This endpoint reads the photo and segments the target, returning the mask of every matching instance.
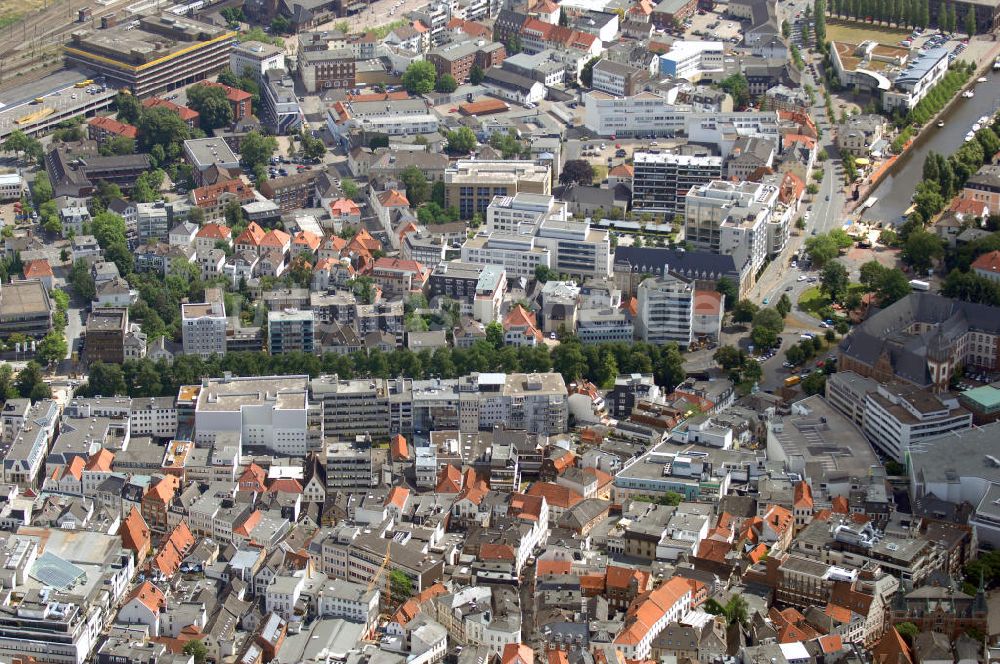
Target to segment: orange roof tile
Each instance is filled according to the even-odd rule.
[[[262,517],[260,510],[254,510],[241,524],[233,529],[234,534],[240,535],[244,537],[249,537],[254,528],[258,525]]]
[[[832,512],[838,514],[849,514],[849,502],[847,498],[843,496],[836,496],[831,500]]]
[[[261,248],[282,249],[290,243],[291,237],[288,233],[277,229],[272,229],[265,234],[261,239],[260,244]]]
[[[1000,251],[993,251],[980,255],[971,265],[972,268],[993,273],[1000,274]]]
[[[818,641],[823,652],[827,654],[831,654],[839,652],[844,649],[843,638],[839,635],[825,635],[819,637]]]
[[[171,532],[157,553],[154,559],[154,567],[168,577],[174,574],[179,567],[183,557],[194,544],[195,540],[185,521],[181,521]]]
[[[331,216],[335,218],[349,216],[354,216],[360,214],[360,208],[353,200],[342,198],[331,203],[330,208]]]
[[[151,543],[150,538],[150,531],[139,510],[133,505],[129,513],[122,522],[119,530],[119,534],[122,539],[122,546],[136,552],[137,555],[144,555],[149,549]]]
[[[480,546],[479,559],[484,561],[493,560],[502,560],[513,561],[517,559],[514,551],[510,545],[490,543],[485,543]]]
[[[321,241],[320,237],[309,231],[304,230],[297,232],[293,239],[293,243],[296,247],[303,248],[307,248],[311,251],[315,252],[319,248]]]
[[[748,558],[755,564],[759,562],[768,554],[768,546],[762,543],[759,544],[747,554]]]
[[[397,190],[389,190],[377,193],[377,198],[382,207],[409,207],[410,204],[405,194]]]
[[[401,486],[394,486],[387,496],[386,505],[393,505],[401,510],[404,509],[410,493],[408,488]]]
[[[86,465],[86,470],[98,472],[110,472],[114,458],[114,454],[106,448],[102,448],[96,453],[90,456]]]
[[[582,495],[568,487],[551,482],[536,482],[528,489],[527,494],[531,496],[535,496],[544,497],[548,505],[564,509],[569,509],[583,501]]]
[[[136,599],[149,609],[152,613],[157,614],[166,606],[166,599],[163,591],[149,581],[144,581],[125,597],[125,603],[129,602]]]
[[[231,238],[232,233],[231,229],[227,226],[215,223],[207,223],[199,229],[195,238],[214,240],[225,240]]]
[[[609,172],[609,177],[623,178],[627,178],[631,179],[634,175],[634,168],[629,164],[622,163],[612,168]]]
[[[25,279],[40,279],[53,277],[54,273],[47,259],[38,259],[27,261],[23,266],[23,275]]]
[[[571,562],[567,560],[543,560],[537,560],[536,567],[536,576],[566,574],[570,573],[572,566]]]
[[[852,613],[849,609],[833,603],[828,603],[825,608],[824,613],[837,622],[845,624],[850,623]]]
[[[272,493],[283,493],[298,494],[302,493],[302,484],[295,478],[286,477],[276,479],[271,482],[267,490]]]
[[[812,510],[814,505],[812,493],[810,485],[805,481],[800,481],[795,487],[793,504],[796,509]]]
[[[121,122],[109,116],[98,116],[90,119],[87,124],[101,129],[106,132],[134,140],[137,136],[138,129],[133,125]]]
[[[534,653],[531,647],[522,643],[507,643],[504,647],[501,659],[501,664],[534,664]]]
[[[398,461],[407,460],[410,458],[409,447],[405,438],[401,435],[397,434],[390,441],[390,453],[393,461]]]
[[[256,222],[250,222],[247,227],[236,240],[235,244],[251,245],[258,248],[266,233]]]
[[[451,494],[458,494],[461,490],[462,475],[460,469],[451,464],[447,464],[440,472],[438,485],[435,489],[436,493]]]
[[[81,481],[82,477],[82,473],[86,465],[85,460],[80,456],[74,456],[66,467],[66,472],[76,479]]]
[[[579,576],[581,589],[586,594],[600,594],[605,592],[606,586],[606,576],[603,574],[587,574]]]
[[[168,100],[156,97],[152,97],[144,100],[142,104],[144,108],[152,108],[157,107],[166,108],[176,113],[186,122],[194,122],[200,117],[197,112],[185,106],[179,105]]]

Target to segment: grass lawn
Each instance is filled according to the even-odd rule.
[[[875,41],[886,45],[895,46],[910,35],[909,31],[861,23],[828,20],[826,28],[828,40],[858,44],[864,41]]]
[[[820,289],[819,286],[814,286],[803,292],[798,301],[798,308],[812,316],[822,320],[821,310],[829,306],[831,302],[827,294]],[[863,295],[865,288],[860,284],[854,283],[849,285],[848,292],[860,291]]]

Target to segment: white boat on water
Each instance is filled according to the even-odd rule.
[[[985,83],[989,80],[985,77],[979,77],[977,80],[978,83]]]
[[[979,123],[975,123],[972,127],[972,132],[976,132],[981,131],[982,127]]]
[[[937,123],[937,127],[939,128],[943,128],[945,125],[944,121],[943,120],[939,120]]]
[[[979,118],[978,123],[983,126],[990,124],[990,117],[988,116],[983,116]]]
[[[964,139],[965,142],[969,142],[975,139],[975,135],[974,133],[970,131],[971,132],[967,133]]]
[[[1000,57],[998,57],[995,61],[993,65],[993,70],[1000,70]]]
[[[971,88],[962,93],[962,96],[965,98],[970,99],[974,97],[974,92]]]

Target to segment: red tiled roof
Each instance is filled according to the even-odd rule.
[[[564,509],[569,509],[583,501],[582,495],[568,487],[551,482],[535,482],[527,491],[527,495],[544,497],[548,505]]]
[[[1000,274],[1000,251],[992,251],[981,255],[972,263],[971,268],[990,272]]]
[[[52,268],[47,259],[38,259],[27,261],[23,266],[23,275],[25,279],[31,279],[35,278],[40,279],[55,276]]]
[[[394,505],[400,510],[404,509],[410,493],[408,488],[400,486],[396,486],[392,488],[387,497],[386,505]]]
[[[377,194],[377,198],[382,207],[409,207],[410,204],[405,194],[397,190],[388,190]]]
[[[844,514],[849,514],[849,502],[847,498],[843,496],[835,496],[831,501],[832,511],[833,513]]]
[[[168,100],[156,97],[146,99],[142,102],[143,108],[152,108],[157,107],[166,108],[176,113],[186,122],[191,122],[195,121],[199,118],[199,114],[195,111],[185,106],[179,105]]]
[[[271,482],[267,490],[272,493],[283,493],[298,494],[302,493],[302,487],[299,481],[294,478],[287,477],[275,479]]]
[[[183,557],[194,544],[195,540],[185,521],[181,521],[172,531],[157,553],[154,559],[154,567],[168,577],[174,574],[177,570]]]
[[[330,205],[331,217],[350,216],[360,214],[360,208],[354,201],[344,198],[333,201]]]
[[[320,237],[309,231],[304,230],[297,232],[293,239],[293,244],[297,247],[307,248],[314,252],[319,248],[321,241]]]
[[[215,87],[225,89],[227,100],[234,102],[240,102],[250,100],[252,96],[251,94],[243,90],[226,85],[221,83],[209,81],[203,81],[198,84],[210,87]]]
[[[124,602],[126,603],[136,599],[148,608],[152,613],[157,614],[166,606],[166,599],[163,591],[149,581],[144,581],[139,585],[125,598]]]
[[[227,226],[215,223],[207,223],[199,229],[196,235],[197,238],[205,239],[222,240],[230,238],[232,234],[231,229]]]
[[[451,464],[447,464],[440,472],[438,485],[435,490],[437,493],[452,494],[458,494],[461,490],[462,475],[460,469]]]
[[[217,205],[219,197],[224,193],[237,194],[240,201],[248,201],[253,199],[253,190],[251,186],[238,179],[230,179],[196,188],[191,191],[196,206],[203,207],[212,207]]]
[[[127,517],[123,520],[119,529],[119,534],[122,539],[122,546],[136,552],[137,555],[141,556],[148,552],[150,545],[150,531],[138,508],[133,505]]]
[[[572,565],[570,561],[566,560],[538,560],[536,564],[536,576],[566,574],[570,573]]]
[[[261,248],[282,249],[290,244],[291,236],[284,231],[276,229],[272,229],[263,236],[260,241]]]
[[[101,472],[110,472],[115,455],[109,449],[103,448],[89,457],[86,466],[86,470]]]
[[[246,229],[240,235],[236,240],[235,244],[240,245],[244,244],[259,247],[266,233],[256,222],[250,222]]]
[[[398,461],[410,459],[409,447],[405,438],[401,435],[398,434],[390,440],[390,452],[392,459]]]
[[[121,122],[109,116],[97,116],[88,120],[88,125],[100,128],[106,132],[133,139],[137,138],[137,128],[133,125]]]
[[[517,558],[511,546],[505,544],[485,543],[480,546],[479,559],[484,561],[491,560],[504,560],[513,561]]]
[[[501,659],[501,664],[534,664],[534,652],[530,646],[522,643],[507,643],[504,647]]]
[[[797,509],[801,509],[812,510],[814,505],[812,492],[809,484],[805,481],[801,481],[795,485],[793,506]]]

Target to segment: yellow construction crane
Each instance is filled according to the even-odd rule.
[[[380,567],[372,578],[367,587],[366,592],[371,591],[378,582],[380,577],[385,574],[389,565],[391,559],[390,540],[386,544],[386,549],[384,557]],[[385,577],[385,589],[383,592],[383,597],[387,596],[389,591],[389,579],[387,574]]]

